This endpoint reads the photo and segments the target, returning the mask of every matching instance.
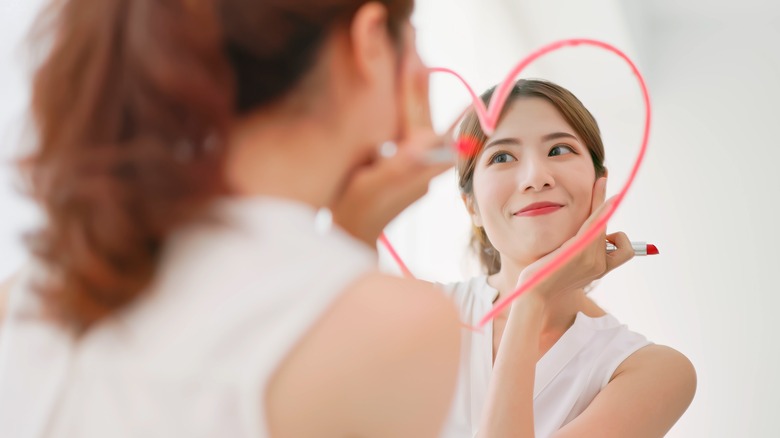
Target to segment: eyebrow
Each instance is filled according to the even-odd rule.
[[[572,134],[565,132],[553,132],[555,133],[548,134],[542,137],[542,141],[545,142],[562,138],[568,138],[572,139],[576,141],[579,141],[577,137]]]
[[[541,142],[548,142],[554,140],[563,138],[567,138],[572,139],[579,142],[579,139],[575,136],[569,133],[565,132],[552,132],[554,133],[547,134],[541,137]],[[522,144],[519,140],[515,138],[500,138],[491,141],[485,146],[485,150],[491,147],[502,145],[513,144]]]

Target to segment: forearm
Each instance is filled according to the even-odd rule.
[[[527,295],[519,298],[513,303],[496,357],[480,426],[480,437],[521,437],[526,438],[534,436],[533,410],[533,394],[536,362],[539,350],[539,339],[542,322],[542,302],[534,297]]]

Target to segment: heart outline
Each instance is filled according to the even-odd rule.
[[[482,317],[476,327],[477,331],[495,317],[516,298],[546,278],[595,239],[622,202],[633,183],[644,159],[648,145],[652,110],[649,94],[644,78],[635,64],[624,52],[605,42],[593,39],[577,38],[556,41],[543,46],[530,54],[516,64],[497,88],[487,108],[465,79],[458,73],[448,68],[435,67],[428,70],[432,73],[445,73],[453,75],[464,85],[471,96],[473,106],[483,130],[487,135],[491,135],[496,128],[501,111],[514,85],[516,77],[529,65],[537,59],[551,52],[570,46],[588,45],[604,49],[615,54],[628,64],[639,83],[645,105],[645,124],[640,149],[629,176],[609,207],[572,245],[551,261],[545,265],[512,293],[498,302],[486,315]],[[406,276],[413,276],[384,234],[380,236],[381,243],[387,248]]]

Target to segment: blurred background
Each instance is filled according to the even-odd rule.
[[[610,231],[624,230],[632,239],[657,244],[661,256],[635,259],[601,281],[591,294],[595,300],[632,329],[685,353],[698,369],[699,387],[691,407],[667,436],[672,437],[780,437],[780,423],[774,417],[780,385],[780,331],[774,324],[780,300],[777,282],[780,212],[780,122],[780,3],[767,0],[714,1],[632,0],[418,0],[414,19],[421,53],[428,65],[450,67],[461,73],[479,93],[503,79],[514,64],[533,50],[558,39],[580,37],[600,39],[623,50],[637,63],[649,86],[654,113],[647,156],[636,182],[610,224]],[[30,66],[22,44],[33,18],[43,4],[42,0],[0,0],[0,280],[15,271],[27,257],[20,235],[35,226],[39,214],[20,193],[9,161],[31,143],[26,113],[29,95]],[[551,80],[571,90],[592,112],[602,128],[610,173],[609,192],[618,192],[639,150],[644,117],[640,91],[628,66],[613,54],[592,47],[567,48],[544,57],[520,75]],[[468,249],[469,220],[461,203],[453,170],[435,179],[428,195],[405,212],[388,229],[388,236],[413,273],[423,279],[442,282],[461,280],[479,271]],[[436,74],[432,79],[432,101],[435,124],[442,129],[470,102],[466,91],[451,77]],[[397,270],[384,251],[379,259],[387,271]]]

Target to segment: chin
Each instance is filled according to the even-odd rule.
[[[513,260],[518,264],[526,266],[531,264],[546,256],[559,248],[563,241],[559,243],[550,243],[542,244],[541,242],[537,242],[537,244],[529,246],[527,245],[516,247],[506,252],[499,250],[499,252]],[[524,250],[520,251],[517,250],[518,247],[524,247]]]
[[[549,233],[544,233],[540,235],[531,249],[533,253],[540,254],[539,257],[542,257],[556,250],[573,236],[565,235],[558,232],[553,232]]]
[[[559,245],[555,246],[550,246],[540,250],[539,251],[534,253],[532,257],[533,261],[536,261],[548,255],[556,250],[561,246]]]

